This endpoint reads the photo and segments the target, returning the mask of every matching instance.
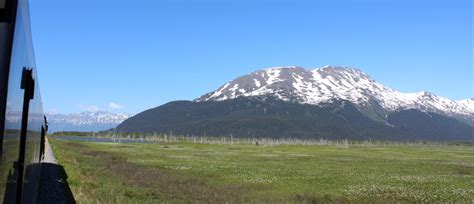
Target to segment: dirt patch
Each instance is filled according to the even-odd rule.
[[[233,150],[241,150],[241,148],[235,147],[230,147],[226,149]]]
[[[64,142],[66,145],[74,148],[83,148],[87,147],[86,145],[76,142]]]
[[[126,162],[121,159],[115,158],[115,162],[109,162],[107,170],[111,173],[120,177],[125,184],[134,186],[143,187],[151,187],[159,194],[177,197],[181,199],[213,203],[225,203],[231,201],[243,201],[243,195],[256,188],[248,185],[228,185],[216,187],[209,186],[205,181],[176,173],[158,169],[151,169],[134,164]]]
[[[133,146],[121,145],[119,146],[116,147],[118,148],[133,148]]]
[[[474,168],[462,166],[458,166],[456,169],[456,173],[459,175],[474,175]]]
[[[87,151],[82,153],[84,154],[82,155],[93,157],[98,157],[103,155],[107,153],[108,152],[100,151]]]
[[[188,202],[190,201],[200,203],[238,203],[254,201],[255,198],[251,198],[247,195],[258,190],[264,190],[270,188],[262,185],[248,184],[210,185],[205,179],[190,175],[185,175],[179,172],[167,169],[162,169],[143,166],[128,162],[125,157],[114,153],[101,151],[89,151],[86,149],[82,149],[81,154],[93,157],[90,159],[101,159],[103,167],[96,167],[104,170],[107,174],[119,179],[124,185],[142,188],[146,188],[150,190],[153,196],[166,197],[170,200],[175,200]]]
[[[346,200],[348,199],[335,198],[329,195],[321,196],[307,195],[297,194],[293,196],[292,199],[295,203],[301,203],[320,204],[325,204],[336,203],[340,204],[359,203],[365,203],[363,202],[357,202]]]

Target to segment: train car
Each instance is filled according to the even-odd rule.
[[[43,155],[43,143],[47,128],[46,119],[44,115],[34,52],[32,42],[28,0],[0,0],[0,138],[1,165],[0,172],[0,199],[5,203],[34,203],[38,195],[41,168],[40,162]]]

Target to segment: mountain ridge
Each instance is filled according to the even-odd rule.
[[[49,128],[51,132],[62,131],[83,131],[87,132],[92,131],[98,131],[107,130],[115,127],[122,122],[130,117],[132,115],[125,113],[114,113],[106,111],[84,111],[86,112],[64,114],[56,113],[47,113],[46,115],[49,124]]]
[[[416,93],[402,93],[379,83],[360,70],[347,67],[337,67],[327,66],[313,70],[309,70],[296,66],[287,66],[285,67],[276,67],[268,68],[250,73],[239,77],[225,84],[216,90],[208,93],[194,100],[194,101],[199,102],[212,100],[217,101],[232,99],[240,97],[273,95],[284,101],[295,102],[303,104],[307,104],[318,105],[323,102],[328,102],[333,99],[349,100],[361,108],[375,102],[389,112],[399,110],[416,109],[427,112],[435,112],[464,119],[474,118],[474,102],[471,102],[472,99],[457,101],[452,100],[424,91]]]
[[[474,140],[474,115],[470,108],[473,104],[471,99],[455,101],[427,92],[403,93],[380,84],[359,69],[326,66],[315,70],[307,70],[301,67],[292,66],[290,67],[274,67],[261,70],[239,77],[208,93],[191,101],[174,101],[142,112],[122,122],[115,130],[121,132],[152,132],[166,134],[170,133],[197,136],[224,136],[247,137],[348,139],[365,140],[369,139],[386,140]]]
[[[287,102],[271,97],[264,98],[254,97],[239,97],[239,98],[220,101],[207,101],[203,102],[187,101],[173,101],[158,107],[147,110],[132,117],[119,124],[115,130],[119,132],[142,132],[191,136],[201,136],[255,138],[291,138],[314,139],[342,139],[365,140],[400,140],[405,141],[426,140],[449,141],[474,141],[474,127],[451,118],[436,113],[424,112],[413,109],[390,113],[387,117],[387,124],[375,121],[364,115],[350,101],[335,101],[319,106]],[[430,126],[439,126],[440,128],[430,128]]]

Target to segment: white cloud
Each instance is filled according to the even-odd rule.
[[[109,108],[112,109],[118,110],[119,109],[123,109],[124,107],[124,106],[117,103],[111,102],[109,104]]]
[[[84,111],[88,111],[93,112],[103,110],[97,106],[93,105],[87,105],[79,104],[78,106]]]

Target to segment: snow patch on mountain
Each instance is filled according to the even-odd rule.
[[[215,91],[202,96],[195,100],[196,102],[209,101],[219,101],[233,99],[239,97],[262,96],[273,96],[285,101],[290,101],[305,104],[309,104],[318,105],[322,103],[330,102],[335,99],[347,100],[359,105],[363,106],[377,103],[385,109],[389,111],[412,109],[412,108],[424,111],[431,111],[451,115],[460,115],[470,117],[474,117],[474,100],[470,99],[459,101],[455,101],[426,92],[412,93],[403,93],[385,86],[377,82],[369,76],[360,70],[346,67],[339,67],[327,66],[312,70],[308,70],[301,67],[293,66],[288,67],[273,67],[254,72],[236,79],[227,83]]]
[[[470,112],[474,112],[474,98],[470,98],[472,99],[466,99],[457,101],[458,105],[459,104],[470,111]]]
[[[46,114],[48,121],[49,125],[49,129],[53,132],[58,131],[95,131],[106,130],[111,128],[115,128],[119,124],[131,116],[130,114],[122,113],[113,113],[105,111],[96,111],[94,112],[86,112],[67,114]]]
[[[98,111],[94,112],[85,112],[69,114],[47,114],[48,122],[63,122],[72,124],[77,125],[105,123],[107,124],[112,123],[120,123],[130,117],[130,115],[123,113],[113,113],[105,111]]]

